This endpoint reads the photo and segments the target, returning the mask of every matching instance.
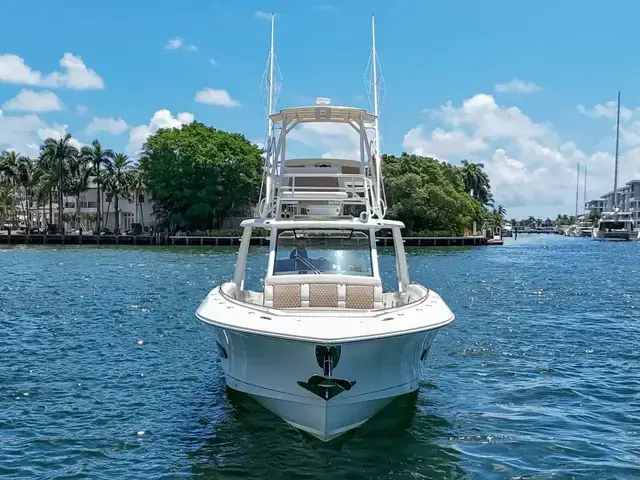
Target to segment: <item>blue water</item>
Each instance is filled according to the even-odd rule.
[[[423,479],[428,478],[640,478],[640,243],[602,243],[580,238],[522,235],[500,247],[465,249],[417,249],[408,251],[412,278],[438,291],[457,315],[455,322],[437,335],[417,394],[401,399],[362,427],[327,445],[293,429],[246,397],[225,390],[211,330],[194,319],[195,308],[212,287],[230,277],[235,259],[234,250],[174,248],[6,248],[0,251],[0,478],[170,479],[185,478]],[[252,280],[257,286],[266,251],[255,249],[250,260]],[[387,280],[393,271],[393,258],[384,255],[382,263]]]

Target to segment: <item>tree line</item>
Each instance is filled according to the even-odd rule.
[[[50,138],[43,142],[35,159],[10,151],[0,154],[0,228],[5,219],[10,218],[16,197],[24,212],[49,207],[49,219],[53,218],[53,204],[57,202],[59,218],[64,218],[63,197],[75,197],[76,212],[69,220],[79,225],[81,195],[94,186],[98,191],[96,230],[101,232],[105,219],[101,210],[103,194],[117,213],[121,199],[135,197],[137,202],[140,192],[147,191],[153,200],[157,226],[177,227],[192,231],[218,229],[230,215],[251,216],[246,207],[257,203],[262,183],[264,163],[264,151],[240,134],[222,131],[196,122],[178,128],[160,129],[144,143],[139,160],[136,164],[124,154],[103,148],[98,140],[80,149],[74,148],[70,134],[58,140]],[[463,161],[458,166],[432,158],[404,153],[398,156],[382,155],[383,177],[388,208],[387,218],[403,221],[409,233],[429,235],[460,235],[471,230],[474,224],[480,229],[485,223],[501,225],[506,212],[502,206],[494,204],[489,178],[482,164]],[[116,231],[120,228],[116,214]]]
[[[116,153],[110,149],[104,149],[97,139],[90,144],[79,149],[72,144],[72,136],[68,134],[59,139],[48,138],[40,146],[37,158],[32,158],[13,151],[5,151],[0,154],[0,228],[7,221],[15,223],[17,211],[16,204],[20,205],[22,212],[32,212],[35,207],[37,218],[46,218],[45,212],[48,207],[48,223],[52,223],[53,215],[53,204],[57,203],[58,219],[67,220],[77,228],[81,225],[81,197],[86,191],[95,186],[97,192],[96,213],[90,220],[94,220],[98,232],[102,231],[105,220],[105,212],[101,211],[103,195],[106,196],[109,209],[114,202],[114,212],[118,212],[120,200],[135,195],[136,199],[144,188],[143,173],[124,153]],[[64,214],[64,197],[75,197],[76,212],[69,217]],[[33,225],[32,214],[27,214],[25,220],[27,234],[37,227]],[[119,216],[115,215],[115,229],[119,231]],[[58,227],[63,234],[65,221],[61,221]]]
[[[511,219],[511,224],[531,228],[540,227],[565,226],[573,225],[578,221],[578,217],[572,215],[562,214],[558,214],[555,221],[548,217],[546,219],[538,218],[531,216],[522,220]],[[600,219],[601,215],[598,213],[585,213],[584,217],[587,222],[594,224]]]

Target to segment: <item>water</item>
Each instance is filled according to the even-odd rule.
[[[470,249],[417,249],[408,251],[412,277],[439,292],[458,316],[453,325],[438,333],[417,394],[400,400],[362,427],[327,445],[291,428],[244,396],[226,392],[211,331],[194,318],[194,311],[209,289],[230,276],[235,259],[234,250],[174,248],[11,248],[0,250],[0,478],[170,479],[175,478],[373,479],[472,478],[640,478],[640,369],[638,363],[640,338],[639,243],[598,243],[589,239],[521,235],[516,242],[507,238],[505,246]],[[265,251],[255,250],[249,264],[255,285],[266,258]],[[393,271],[393,259],[387,255],[381,260],[386,277]]]

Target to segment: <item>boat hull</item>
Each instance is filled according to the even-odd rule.
[[[292,425],[324,441],[329,441],[348,431],[361,425],[399,396],[417,390],[421,364],[426,359],[437,330],[362,341],[328,345],[244,333],[213,326],[227,386],[250,395],[261,405]]]
[[[631,232],[623,231],[603,232],[594,228],[592,231],[592,237],[597,240],[602,241],[624,241],[635,240],[636,238]]]

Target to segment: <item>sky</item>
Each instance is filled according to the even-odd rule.
[[[145,139],[159,128],[183,125],[195,120],[228,131],[239,132],[254,143],[263,143],[266,135],[266,113],[260,88],[269,48],[271,11],[276,14],[275,38],[277,63],[282,81],[276,109],[313,104],[317,96],[329,97],[332,104],[370,108],[364,80],[371,48],[371,15],[375,14],[379,63],[386,88],[380,112],[382,151],[387,154],[416,153],[457,164],[464,159],[485,164],[496,202],[507,208],[507,217],[550,217],[575,211],[577,164],[587,167],[587,199],[597,198],[613,188],[615,140],[615,99],[619,89],[622,96],[619,185],[640,176],[640,64],[633,61],[640,36],[636,23],[640,13],[640,2],[617,1],[618,20],[610,3],[588,0],[521,2],[511,0],[465,1],[302,0],[294,1],[128,0],[92,1],[2,0],[0,39],[0,148],[35,156],[40,141],[70,132],[79,146],[98,138],[103,145],[136,158]],[[292,132],[290,154],[352,156],[358,144],[344,128],[319,124]],[[579,195],[581,212],[585,171],[581,171]]]

